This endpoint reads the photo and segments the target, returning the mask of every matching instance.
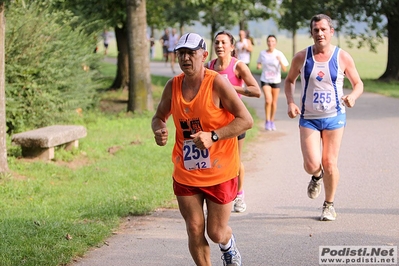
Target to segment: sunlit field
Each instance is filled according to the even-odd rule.
[[[387,41],[379,45],[377,49],[378,53],[369,52],[371,51],[366,47],[357,50],[356,46],[349,48],[344,38],[340,36],[340,42],[337,38],[333,38],[332,42],[334,45],[338,45],[350,53],[354,59],[361,78],[366,79],[375,79],[382,75],[385,70],[387,61]],[[290,62],[293,56],[292,48],[293,42],[291,37],[283,36],[277,36],[278,42],[277,49],[281,50],[286,56]],[[266,43],[266,37],[255,39],[255,45],[250,66],[252,71],[256,72],[256,60],[261,50],[267,48]],[[297,38],[297,51],[303,49],[309,45],[313,44],[313,40],[307,35],[299,35]],[[162,59],[162,51],[160,41],[156,40],[155,56],[154,60],[158,61]],[[113,57],[117,56],[115,40],[113,40],[109,46],[108,56]],[[103,47],[102,43],[99,43],[99,52],[103,54]],[[208,48],[212,47],[210,44],[210,40],[207,40]]]
[[[368,48],[357,49],[356,44],[353,48],[349,48],[345,39],[341,37],[339,42],[337,37],[332,40],[333,45],[339,45],[343,49],[349,52],[353,57],[358,70],[361,77],[365,79],[372,79],[377,78],[382,75],[385,70],[387,61],[387,42],[378,46],[378,53],[370,52]],[[292,47],[293,43],[292,39],[285,36],[277,36],[278,40],[277,49],[281,50],[286,56],[290,62],[293,56]],[[257,39],[255,44],[253,60],[251,63],[251,68],[255,68],[256,64],[257,55],[259,55],[260,50],[267,48],[266,41],[266,37],[262,39]],[[313,44],[313,40],[307,35],[301,35],[297,37],[297,51],[301,50],[310,45]]]

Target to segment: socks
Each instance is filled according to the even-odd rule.
[[[324,201],[324,204],[322,205],[327,206],[334,206],[334,203],[332,202]]]
[[[220,243],[219,246],[221,250],[221,251],[225,252],[223,251],[228,251],[230,248],[232,244],[232,240],[230,239],[226,245],[224,245]]]
[[[312,180],[316,182],[320,180],[322,177],[318,177],[312,176]]]
[[[320,180],[322,178],[323,178],[324,171],[322,169],[321,172],[319,176],[317,177],[313,175],[312,178],[312,180],[316,182]]]

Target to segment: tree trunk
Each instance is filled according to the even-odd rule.
[[[115,27],[115,34],[118,53],[117,60],[117,71],[116,76],[113,83],[109,89],[117,89],[124,88],[122,89],[128,88],[129,80],[129,69],[128,54],[127,35],[126,26],[127,25],[123,24],[122,28],[118,27]]]
[[[297,36],[296,31],[297,33],[296,29],[293,29],[292,34],[292,39],[293,43],[292,44],[292,56],[293,58],[296,53],[297,49],[297,47],[296,49],[297,43]]]
[[[248,28],[248,22],[246,17],[244,13],[246,11],[242,10],[242,18],[239,22],[239,30],[244,30],[245,32]]]
[[[384,81],[395,80],[399,80],[399,53],[396,51],[399,46],[399,20],[395,15],[391,15],[387,14],[387,20],[388,42],[388,56],[387,65],[386,69],[384,73],[379,79]]]
[[[127,111],[138,112],[142,112],[147,110],[152,111],[154,107],[153,104],[150,73],[149,52],[144,52],[149,50],[146,31],[147,31],[146,14],[146,0],[126,0],[127,6],[127,18],[128,40],[129,75],[130,76],[129,89],[129,94]]]
[[[209,55],[207,59],[208,61],[212,60],[214,56],[213,54],[214,50],[213,45],[215,40],[215,36],[217,32],[218,28],[215,22],[212,22],[211,25],[211,43],[210,47],[207,47],[207,49],[209,53]]]
[[[5,27],[4,6],[4,2],[0,2],[0,173],[8,172],[9,168],[8,167],[7,159],[6,136],[6,119],[5,96]]]

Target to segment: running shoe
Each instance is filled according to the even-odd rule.
[[[307,189],[307,193],[309,198],[314,199],[318,197],[321,191],[321,184],[324,171],[322,169],[321,177],[319,180],[315,181],[312,176]]]
[[[223,261],[223,266],[240,266],[242,265],[241,261],[241,257],[240,253],[237,248],[234,235],[232,235],[231,242],[231,246],[227,251],[221,250],[223,254],[221,258]]]
[[[269,122],[271,123],[271,130],[274,131],[276,130],[276,127],[273,121]]]
[[[326,201],[323,205],[322,215],[321,216],[320,220],[323,221],[334,221],[336,218],[336,214],[333,203],[326,203]]]
[[[266,121],[265,126],[265,130],[270,131],[272,131],[272,125],[270,121]]]
[[[244,200],[244,197],[242,196],[237,196],[233,203],[233,208],[235,212],[239,212],[240,213],[245,211],[246,209],[246,204]]]

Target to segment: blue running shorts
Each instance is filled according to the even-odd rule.
[[[344,113],[345,114],[340,114],[334,117],[325,118],[317,119],[308,119],[300,118],[299,124],[300,126],[319,131],[326,130],[333,130],[344,127],[346,124],[346,114]]]

